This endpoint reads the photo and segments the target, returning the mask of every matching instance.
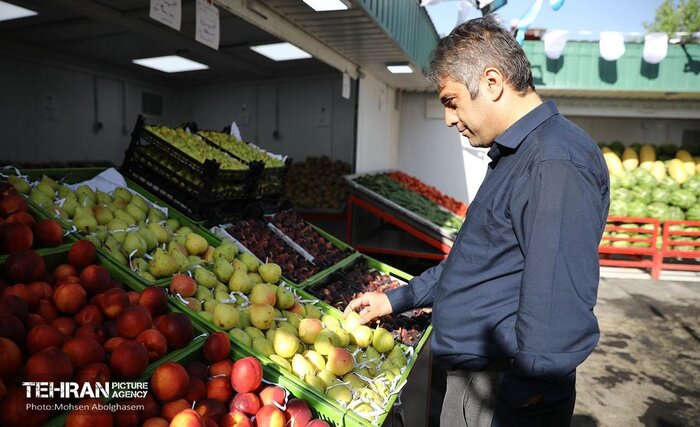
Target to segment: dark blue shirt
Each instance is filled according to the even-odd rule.
[[[567,377],[592,352],[599,338],[599,329],[593,310],[596,301],[599,273],[598,246],[605,226],[609,204],[609,179],[604,159],[598,147],[585,132],[559,114],[554,102],[547,101],[530,112],[497,137],[488,154],[491,158],[487,173],[447,259],[411,281],[408,286],[391,291],[388,295],[395,313],[411,308],[432,306],[433,332],[431,347],[435,360],[449,368],[478,370],[497,359],[512,359],[512,374],[539,379]]]

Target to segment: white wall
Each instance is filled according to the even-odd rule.
[[[274,83],[196,87],[192,94],[192,116],[201,128],[221,129],[235,120],[244,139],[276,153],[286,154],[299,161],[309,156],[326,155],[352,164],[354,155],[354,92],[349,100],[341,97],[342,77],[306,79]]]
[[[359,88],[357,128],[356,163],[356,173],[362,173],[399,168],[400,102],[396,103],[395,95],[396,91],[383,83],[367,72],[364,77],[360,79]]]
[[[181,96],[175,96],[174,90],[131,80],[125,80],[90,71],[0,56],[0,116],[4,125],[0,136],[0,160],[21,163],[84,161],[108,161],[118,165],[122,162],[124,152],[128,146],[130,134],[140,110],[141,90],[145,89],[164,95],[164,122],[178,121],[184,108]],[[97,103],[98,119],[104,127],[96,132],[92,129],[95,118],[95,82],[97,86]]]

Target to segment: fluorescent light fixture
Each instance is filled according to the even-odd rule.
[[[17,19],[37,15],[37,12],[35,11],[18,6],[2,1],[0,1],[0,21],[3,21]]]
[[[318,12],[327,11],[332,11],[345,10],[349,9],[349,5],[345,2],[341,0],[303,0],[306,4]]]
[[[251,46],[250,49],[275,61],[283,61],[309,58],[313,57],[309,53],[287,42],[270,44],[265,45]]]
[[[390,72],[396,74],[409,74],[414,72],[413,68],[407,63],[396,63],[394,64],[387,64],[386,68]]]
[[[168,73],[173,73],[191,71],[208,69],[208,66],[177,55],[171,55],[167,56],[137,59],[133,60],[134,63],[145,67]]]

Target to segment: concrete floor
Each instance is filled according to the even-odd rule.
[[[604,278],[600,283],[598,303],[595,311],[600,323],[601,339],[597,349],[578,369],[577,401],[573,426],[582,427],[654,426],[663,427],[700,426],[700,281],[655,281],[640,279]]]

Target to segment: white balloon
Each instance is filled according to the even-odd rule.
[[[658,33],[650,33],[645,36],[645,42],[643,50],[643,58],[645,62],[652,64],[658,64],[667,56],[668,48],[668,35],[665,33],[656,32]]]
[[[621,32],[609,31],[604,31],[600,33],[600,40],[599,44],[601,57],[608,61],[614,61],[620,58],[625,52],[624,37]]]
[[[559,59],[565,47],[567,41],[567,37],[568,31],[564,30],[548,30],[542,37],[544,44],[545,55],[550,59],[555,60]]]

